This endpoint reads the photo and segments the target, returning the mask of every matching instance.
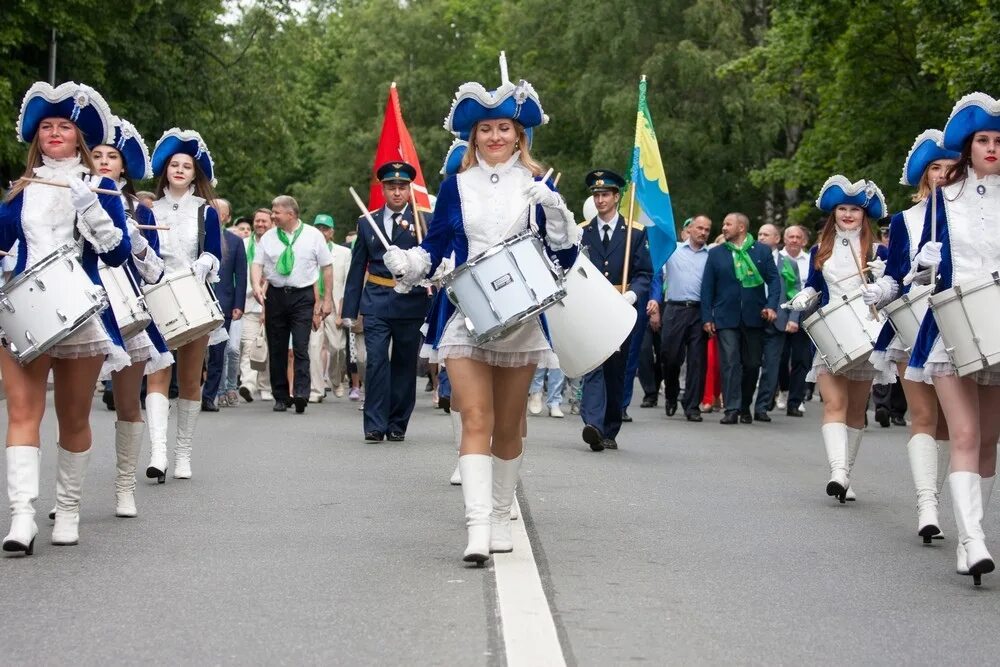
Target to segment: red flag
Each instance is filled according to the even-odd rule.
[[[417,209],[426,212],[431,210],[429,197],[417,154],[411,137],[404,123],[395,82],[390,87],[379,143],[375,154],[368,206],[371,211],[383,206],[385,202],[380,183],[375,176],[375,172],[379,166],[391,161],[402,160],[412,165],[416,170],[416,178],[411,185]]]

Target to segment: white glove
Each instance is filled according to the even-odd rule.
[[[917,265],[926,267],[940,265],[942,256],[941,254],[942,242],[928,241],[921,247],[914,260]]]
[[[873,260],[868,262],[867,266],[874,280],[877,280],[885,275],[886,266],[885,261],[879,258]]]
[[[133,222],[130,219],[127,223],[131,245],[132,253],[137,256],[141,255],[149,246],[147,239]]]
[[[211,273],[215,270],[216,260],[210,253],[202,253],[202,255],[194,262],[193,267],[196,277],[199,282],[205,282]]]
[[[350,318],[341,318],[341,327],[345,329],[349,329],[354,325],[354,320]]]
[[[85,211],[98,202],[98,197],[96,193],[90,190],[89,186],[82,179],[70,178],[69,182],[69,186],[72,204],[77,211],[81,212]]]
[[[876,305],[880,302],[885,295],[885,289],[878,283],[869,284],[863,285],[861,289],[864,303],[869,306]]]
[[[383,256],[383,262],[388,270],[395,276],[402,276],[406,274],[409,267],[409,263],[405,251],[396,246],[390,246],[385,252]]]
[[[626,301],[629,305],[634,305],[637,300],[637,295],[633,291],[629,290],[623,293],[623,295]]]
[[[807,287],[798,293],[791,301],[788,305],[789,309],[795,311],[803,311],[809,308],[811,303],[817,294],[815,288]]]
[[[558,207],[561,202],[559,195],[548,187],[543,181],[535,181],[524,190],[524,194],[530,204],[546,206],[547,207]]]

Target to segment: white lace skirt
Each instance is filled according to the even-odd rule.
[[[891,341],[885,351],[876,351],[871,354],[869,360],[876,371],[885,376],[891,376],[894,382],[898,375],[898,363],[908,363],[910,355],[905,349],[899,337],[895,336]]]
[[[126,348],[130,361],[129,366],[137,364],[145,364],[144,375],[149,375],[165,368],[169,368],[174,362],[174,357],[169,351],[161,354],[155,347],[147,333],[144,331],[125,341]],[[123,368],[114,368],[107,359],[101,371],[100,381],[111,379],[111,374]]]
[[[52,358],[67,359],[74,359],[96,357],[105,357],[105,366],[109,366],[116,371],[126,367],[131,363],[126,350],[114,344],[104,326],[99,314],[95,314],[84,323],[78,330],[58,344],[50,348],[46,353]]]
[[[849,370],[836,373],[837,376],[853,381],[873,382],[879,384],[893,384],[896,380],[895,371],[879,370],[873,364],[871,358],[863,364]],[[806,377],[806,382],[816,382],[819,376],[832,374],[829,368],[817,351],[812,366]]]
[[[932,384],[935,377],[954,376],[957,372],[946,351],[943,339],[938,335],[923,369],[908,367],[905,373],[905,379],[917,382]],[[966,377],[973,378],[979,386],[995,386],[1000,385],[1000,365],[995,365],[986,369],[978,371]]]
[[[438,361],[456,358],[469,358],[495,367],[512,368],[534,365],[545,368],[558,367],[558,362],[550,347],[537,317],[527,321],[498,338],[479,346],[464,324],[464,318],[460,316],[460,311],[456,311],[446,326],[438,346],[437,355]]]

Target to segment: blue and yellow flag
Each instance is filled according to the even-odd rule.
[[[658,272],[666,262],[677,246],[677,237],[665,171],[662,162],[647,102],[647,83],[644,76],[640,82],[636,132],[631,166],[630,179],[635,188],[635,199],[638,206],[648,219],[646,232],[648,241],[653,271]],[[641,217],[633,213],[633,217],[637,220]]]

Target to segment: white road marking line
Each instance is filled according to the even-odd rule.
[[[527,534],[523,519],[512,522],[513,552],[508,554],[494,554],[494,568],[507,663],[508,667],[539,666],[565,667],[565,661],[549,605],[542,586],[530,541]]]

